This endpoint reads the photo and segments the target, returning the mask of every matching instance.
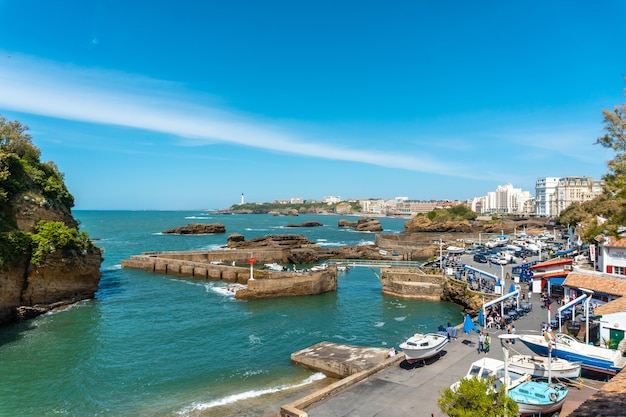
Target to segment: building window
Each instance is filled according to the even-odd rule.
[[[613,274],[622,275],[626,275],[626,267],[620,266],[613,266]]]

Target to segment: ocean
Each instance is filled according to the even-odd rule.
[[[246,239],[273,234],[298,233],[324,246],[358,245],[374,241],[375,235],[336,227],[339,219],[358,219],[350,216],[310,215],[287,217],[264,215],[214,215],[201,211],[73,211],[83,230],[105,251],[100,286],[94,299],[81,302],[67,309],[44,315],[32,320],[0,328],[0,416],[40,417],[45,416],[160,416],[275,416],[281,405],[335,381],[291,363],[291,353],[323,341],[385,348],[396,347],[413,333],[435,331],[441,323],[462,323],[462,310],[451,303],[401,299],[381,294],[381,283],[369,268],[353,268],[338,278],[338,291],[317,296],[248,301],[235,300],[226,282],[204,281],[121,268],[121,260],[146,251],[219,249],[231,233],[241,233]],[[216,223],[226,225],[226,233],[213,235],[163,235],[161,231],[191,223]],[[405,219],[380,218],[385,233],[401,233]],[[316,220],[325,226],[312,228],[284,228],[285,224]]]

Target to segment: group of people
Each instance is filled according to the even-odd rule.
[[[505,317],[500,315],[495,305],[487,312],[486,324],[487,323],[486,327],[489,328],[495,327],[497,330],[504,329],[507,323]]]

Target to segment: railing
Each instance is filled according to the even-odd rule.
[[[325,263],[332,264],[339,266],[379,268],[392,267],[421,268],[424,262],[410,261],[380,260],[349,259],[330,259]]]

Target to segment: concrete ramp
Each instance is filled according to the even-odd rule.
[[[291,361],[312,370],[321,372],[330,377],[337,378],[344,378],[351,375],[377,367],[386,361],[386,355],[389,349],[356,346],[326,342],[322,342],[291,354]]]

